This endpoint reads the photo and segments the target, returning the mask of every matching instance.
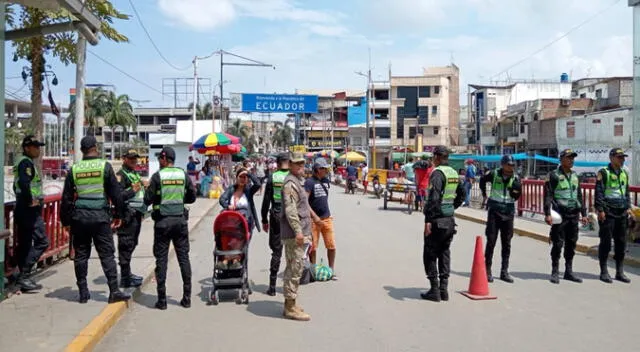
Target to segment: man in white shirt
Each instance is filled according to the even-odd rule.
[[[363,163],[361,168],[362,174],[362,181],[364,189],[364,190],[363,194],[366,195],[367,194],[368,180],[368,166],[366,162],[364,163]]]

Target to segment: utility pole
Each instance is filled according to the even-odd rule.
[[[224,72],[224,58],[223,60],[224,51],[220,50],[219,49],[220,57],[220,113],[221,125],[224,126],[222,129],[223,132],[227,132],[228,127],[228,123],[225,119],[224,116],[224,76],[223,78]]]
[[[332,146],[328,149],[330,152],[331,170],[333,170],[333,165],[334,159],[333,161],[334,143],[334,135],[335,123],[334,119],[335,95],[334,95],[331,102],[331,120],[330,141],[330,146]]]
[[[83,127],[84,127],[85,111],[85,77],[86,55],[86,44],[87,42],[83,35],[78,32],[78,40],[76,48],[77,52],[76,77],[75,117],[74,122],[74,163],[78,162],[82,159],[81,146],[81,140],[84,134]]]
[[[629,0],[628,3],[633,9],[633,74],[634,78],[633,83],[633,105],[632,150],[632,180],[631,184],[636,185],[640,184],[640,0]]]
[[[198,58],[196,55],[193,60],[194,72],[194,93],[192,111],[192,144],[197,140],[195,138],[197,109],[198,95],[198,81],[197,66]],[[193,152],[195,155],[195,150]]]

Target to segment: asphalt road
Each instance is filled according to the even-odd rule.
[[[268,250],[266,233],[255,233],[251,246],[250,275],[254,290],[249,306],[234,304],[233,297],[217,306],[207,306],[208,288],[212,267],[212,216],[204,220],[192,234],[191,256],[194,278],[194,301],[191,309],[183,309],[177,302],[181,296],[181,282],[176,260],[172,260],[168,277],[168,291],[171,299],[168,311],[158,311],[151,308],[155,302],[155,286],[151,285],[97,347],[97,351],[365,351],[619,351],[640,351],[640,341],[635,337],[640,326],[640,277],[637,270],[630,272],[631,286],[616,282],[610,286],[597,280],[597,260],[579,255],[573,267],[585,281],[582,285],[564,281],[558,286],[548,282],[550,267],[549,245],[527,238],[514,237],[512,248],[512,274],[516,280],[513,285],[497,281],[491,285],[492,293],[499,297],[493,301],[472,301],[454,292],[448,303],[435,303],[421,300],[419,294],[427,285],[421,259],[423,218],[420,214],[407,215],[395,202],[385,211],[381,209],[382,201],[359,195],[344,195],[339,188],[330,195],[337,236],[337,281],[301,286],[299,302],[312,317],[310,322],[294,322],[282,318],[283,300],[280,289],[277,297],[263,295],[268,279]],[[452,251],[451,291],[461,291],[468,287],[475,237],[484,231],[483,226],[460,220]]]

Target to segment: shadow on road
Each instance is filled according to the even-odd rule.
[[[459,272],[451,270],[450,273],[451,274],[466,278],[470,278],[471,274],[468,272]]]
[[[67,286],[65,287],[59,288],[54,291],[45,294],[45,297],[58,299],[71,302],[77,302],[79,297],[78,289]],[[108,298],[105,291],[90,291],[91,299],[92,300],[100,302],[107,302]]]
[[[138,304],[150,309],[156,309],[155,304],[157,301],[157,295],[141,292],[132,299]],[[179,301],[168,295],[167,300],[167,305],[174,305],[179,306]]]
[[[263,317],[278,318],[283,319],[283,312],[284,306],[282,302],[270,301],[257,301],[253,302],[250,302],[247,308],[247,310],[255,315]]]
[[[515,278],[525,280],[541,280],[546,281],[550,279],[550,273],[534,272],[509,272]],[[599,275],[593,274],[594,273],[589,273],[575,272],[575,275],[582,279],[589,280],[599,280]],[[560,278],[562,278],[563,273],[561,273]]]
[[[387,290],[387,294],[392,298],[400,301],[409,300],[422,300],[420,296],[420,292],[425,290],[425,287],[419,288],[415,287],[411,288],[398,288],[391,286],[383,286],[384,289]]]

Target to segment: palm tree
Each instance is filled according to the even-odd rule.
[[[199,104],[196,105],[196,119],[199,120],[204,120],[213,119],[214,113],[213,104],[209,102],[202,106]],[[188,109],[189,107],[189,110],[193,109],[193,103],[190,103]]]
[[[245,143],[249,138],[251,134],[251,132],[250,128],[239,119],[235,119],[232,123],[228,128],[226,132],[234,136],[239,137],[242,139],[242,143]]]
[[[125,135],[128,128],[135,126],[137,121],[135,116],[133,113],[133,108],[129,100],[129,96],[125,94],[116,96],[115,92],[108,92],[107,108],[104,116],[105,120],[105,125],[110,127],[111,131],[111,160],[113,160],[115,155],[115,140],[114,136],[116,127],[121,127]]]
[[[293,130],[290,126],[278,123],[276,126],[276,130],[272,136],[272,141],[273,145],[277,147],[284,148],[288,147],[293,141]]]
[[[96,88],[94,89],[85,89],[85,103],[84,101],[85,109],[84,115],[85,125],[88,127],[87,134],[95,134],[95,130],[100,124],[100,118],[104,117],[108,107],[109,93],[101,88]],[[75,101],[69,105],[69,109],[70,113],[69,118],[72,121],[75,119],[76,105],[75,107]],[[70,122],[72,127],[74,123]]]

